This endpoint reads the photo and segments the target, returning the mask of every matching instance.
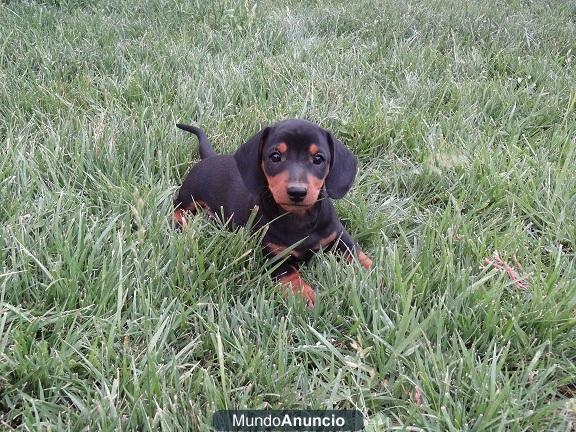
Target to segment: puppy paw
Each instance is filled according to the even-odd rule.
[[[304,283],[299,292],[306,299],[307,305],[309,308],[313,308],[315,305],[315,293],[312,287],[305,283]]]
[[[291,292],[299,294],[303,296],[306,301],[309,308],[313,308],[315,304],[315,293],[312,287],[303,280],[300,275],[297,271],[296,271],[281,276],[278,280],[283,285],[290,288]]]
[[[363,267],[368,270],[372,267],[372,261],[362,250],[358,250],[357,256],[358,260]]]
[[[179,208],[174,210],[173,215],[173,224],[174,228],[178,230],[181,229],[186,226],[187,222],[185,215],[185,211]]]
[[[357,247],[356,250],[356,257],[359,263],[367,270],[369,270],[372,266],[372,261],[361,249]],[[352,264],[355,261],[353,255],[350,253],[346,253],[345,257],[348,262]]]

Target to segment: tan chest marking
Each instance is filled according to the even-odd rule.
[[[267,249],[268,248],[273,255],[278,255],[285,251],[287,247],[282,245],[277,244],[270,242],[269,242],[265,245]],[[290,251],[290,255],[296,258],[302,257],[302,253],[295,250]]]
[[[320,239],[319,243],[318,244],[317,249],[324,248],[332,243],[336,240],[338,236],[336,232],[332,232],[331,234],[324,238]]]

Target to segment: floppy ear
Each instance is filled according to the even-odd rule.
[[[234,155],[239,172],[246,187],[251,193],[258,194],[267,186],[267,182],[261,168],[262,150],[263,145],[267,137],[269,130],[268,126],[251,138],[240,147]]]
[[[357,169],[357,158],[344,146],[342,142],[332,137],[331,133],[326,131],[329,146],[331,153],[330,170],[325,182],[326,189],[330,197],[336,199],[342,198],[349,190],[354,180]]]

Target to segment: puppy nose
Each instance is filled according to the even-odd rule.
[[[305,197],[307,193],[307,188],[304,186],[289,186],[287,189],[287,193],[292,201],[297,202],[302,201]]]

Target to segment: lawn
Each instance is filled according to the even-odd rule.
[[[1,2],[0,17],[0,430],[209,430],[213,411],[224,408],[358,409],[364,413],[368,431],[395,430],[418,431],[575,430],[576,417],[576,2],[555,0],[439,0],[277,1],[73,0]],[[191,164],[198,159],[196,139],[173,126],[178,121],[203,126],[218,152],[231,152],[262,127],[288,117],[305,117],[329,129],[358,156],[360,169],[350,194],[335,203],[344,224],[375,262],[370,273],[327,252],[313,259],[302,273],[317,291],[317,306],[311,311],[297,298],[285,298],[270,278],[256,235],[244,229],[233,232],[198,215],[181,234],[171,229],[172,197]],[[490,262],[496,252],[527,284],[523,286]]]

